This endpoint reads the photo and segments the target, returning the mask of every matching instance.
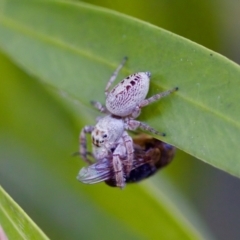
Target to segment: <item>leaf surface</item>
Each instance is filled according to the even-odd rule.
[[[0,227],[2,226],[5,231],[5,235],[10,239],[17,239],[22,240],[20,239],[46,240],[48,239],[38,227],[27,215],[16,203],[4,190],[0,185]],[[0,237],[4,237],[1,234]]]
[[[239,96],[240,69],[238,65],[220,55],[183,38],[144,22],[113,12],[81,3],[58,1],[20,1],[9,0],[1,2],[0,30],[1,34],[0,44],[2,49],[27,71],[71,98],[76,99],[84,105],[88,106],[91,99],[104,101],[104,95],[103,90],[110,75],[125,55],[129,56],[129,60],[119,79],[131,73],[141,71],[148,71],[152,73],[151,89],[149,95],[177,86],[181,90],[167,98],[144,109],[141,119],[158,130],[167,133],[166,141],[206,162],[237,176],[240,176],[240,159],[236,153],[238,149],[238,140],[240,132],[240,110],[238,106]]]

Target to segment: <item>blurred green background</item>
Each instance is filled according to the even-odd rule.
[[[44,87],[32,77],[23,72],[2,53],[0,59],[1,72],[0,91],[0,176],[1,184],[9,193],[43,230],[51,239],[86,239],[96,239],[95,232],[102,231],[101,237],[114,236],[116,226],[121,234],[116,235],[116,239],[148,239],[145,237],[136,235],[115,216],[105,212],[88,196],[97,197],[101,192],[107,199],[112,193],[120,190],[108,188],[103,184],[92,186],[81,185],[74,179],[82,165],[78,158],[72,158],[70,154],[78,150],[78,134],[83,125],[88,124],[86,119],[81,116],[77,119],[72,116],[68,102],[61,99],[52,89]],[[228,57],[239,64],[240,60],[240,51],[239,47],[240,37],[240,24],[239,15],[240,3],[236,1],[211,0],[197,1],[184,0],[178,1],[154,0],[146,1],[140,0],[102,1],[86,1],[87,2],[112,9],[146,21],[187,38]],[[160,173],[169,179],[180,194],[187,198],[191,207],[200,215],[206,225],[217,239],[240,239],[239,223],[240,215],[239,207],[240,197],[240,180],[212,167],[178,150],[175,161]],[[137,192],[138,188],[131,186],[123,190],[129,192]],[[52,181],[57,175],[59,182]],[[81,209],[79,214],[75,214],[77,209]],[[76,104],[76,108],[85,108]],[[104,201],[104,197],[100,197],[99,201]],[[72,182],[69,190],[68,182]],[[41,177],[44,171],[44,179]]]

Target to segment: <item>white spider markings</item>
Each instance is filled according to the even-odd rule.
[[[157,94],[147,99],[145,99],[149,89],[150,79],[150,72],[141,72],[130,75],[117,84],[110,92],[109,89],[116,78],[120,70],[126,62],[127,58],[124,58],[122,62],[118,67],[109,80],[105,88],[106,102],[106,106],[104,106],[99,102],[92,102],[93,105],[100,111],[108,115],[98,118],[96,126],[85,126],[80,133],[80,149],[79,151],[82,158],[89,164],[91,164],[91,160],[86,156],[90,154],[87,151],[86,134],[91,134],[92,142],[92,156],[96,161],[100,161],[106,159],[112,160],[112,164],[115,175],[116,185],[122,189],[125,185],[125,181],[126,177],[132,170],[134,148],[132,139],[125,130],[136,130],[137,127],[155,134],[164,136],[165,135],[155,130],[146,124],[134,119],[140,115],[142,108],[164,97],[177,90],[179,88],[174,88],[170,90]],[[126,167],[126,171],[123,171],[123,160]]]

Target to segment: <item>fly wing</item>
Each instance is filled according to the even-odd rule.
[[[97,183],[110,179],[112,175],[112,171],[110,163],[112,162],[107,159],[103,159],[87,167],[82,168],[79,172],[78,176],[77,177],[78,180],[86,184],[93,184]]]

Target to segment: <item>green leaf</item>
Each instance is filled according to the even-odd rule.
[[[0,185],[0,222],[7,235],[8,239],[34,239],[32,240],[49,239],[43,233],[36,225],[27,215],[14,201],[4,190]]]
[[[0,46],[15,61],[27,71],[71,98],[76,99],[88,107],[91,99],[104,101],[103,90],[108,78],[124,56],[129,56],[129,60],[121,76],[138,71],[149,71],[153,74],[150,95],[177,86],[181,89],[175,94],[144,109],[141,119],[160,131],[167,133],[166,141],[206,162],[237,176],[240,176],[240,160],[236,153],[238,149],[238,137],[240,133],[240,110],[238,106],[239,99],[238,88],[240,80],[240,70],[239,66],[222,56],[183,38],[141,21],[113,12],[81,3],[58,1],[18,1],[10,0],[1,2],[0,29],[1,33]]]
[[[111,188],[102,183],[91,186],[80,183],[76,180],[77,173],[84,163],[77,158],[73,159],[70,155],[78,148],[78,137],[80,126],[77,127],[69,109],[65,109],[62,102],[57,98],[52,91],[47,91],[33,78],[26,75],[8,61],[5,57],[0,55],[0,64],[5,71],[1,73],[0,102],[0,113],[5,118],[0,118],[0,182],[35,221],[47,234],[52,239],[96,239],[96,235],[100,239],[156,239],[160,236],[164,239],[212,239],[208,237],[202,237],[205,228],[200,226],[195,220],[195,215],[188,204],[184,202],[185,208],[176,207],[181,200],[180,194],[174,189],[174,197],[169,195],[170,187],[163,191],[166,182],[162,178],[156,183],[151,180],[141,184],[128,185],[123,191]],[[84,123],[84,119],[79,119],[80,124]],[[173,198],[177,203],[173,204]]]
[[[1,71],[8,73],[1,76],[1,111],[1,149],[0,176],[5,185],[14,186],[13,195],[17,190],[22,205],[28,206],[37,220],[43,219],[44,229],[48,229],[52,236],[60,236],[66,228],[65,238],[83,236],[104,238],[116,235],[120,239],[126,238],[161,237],[165,239],[201,239],[198,233],[169,203],[172,198],[165,198],[165,194],[161,194],[161,186],[152,181],[138,185],[128,186],[123,192],[111,189],[102,184],[94,186],[83,186],[75,180],[79,164],[66,161],[66,156],[77,149],[77,141],[79,129],[76,125],[94,124],[94,120],[98,113],[93,111],[89,103],[92,99],[104,101],[104,87],[110,75],[126,54],[130,58],[119,79],[131,73],[139,71],[151,71],[153,76],[149,96],[157,92],[179,85],[180,91],[144,109],[140,118],[156,129],[167,133],[165,140],[213,165],[239,176],[239,157],[236,156],[239,132],[239,114],[237,89],[239,82],[239,67],[225,58],[187,40],[151,25],[120,14],[84,4],[59,1],[20,1],[0,0],[0,48],[25,71],[36,77],[46,86],[51,86],[66,102],[71,101],[66,110],[62,107],[65,103],[52,100],[53,92],[49,95],[40,84],[20,71],[1,64]],[[52,233],[54,226],[58,233]],[[74,120],[79,117],[79,124]],[[163,229],[159,226],[168,226]]]

